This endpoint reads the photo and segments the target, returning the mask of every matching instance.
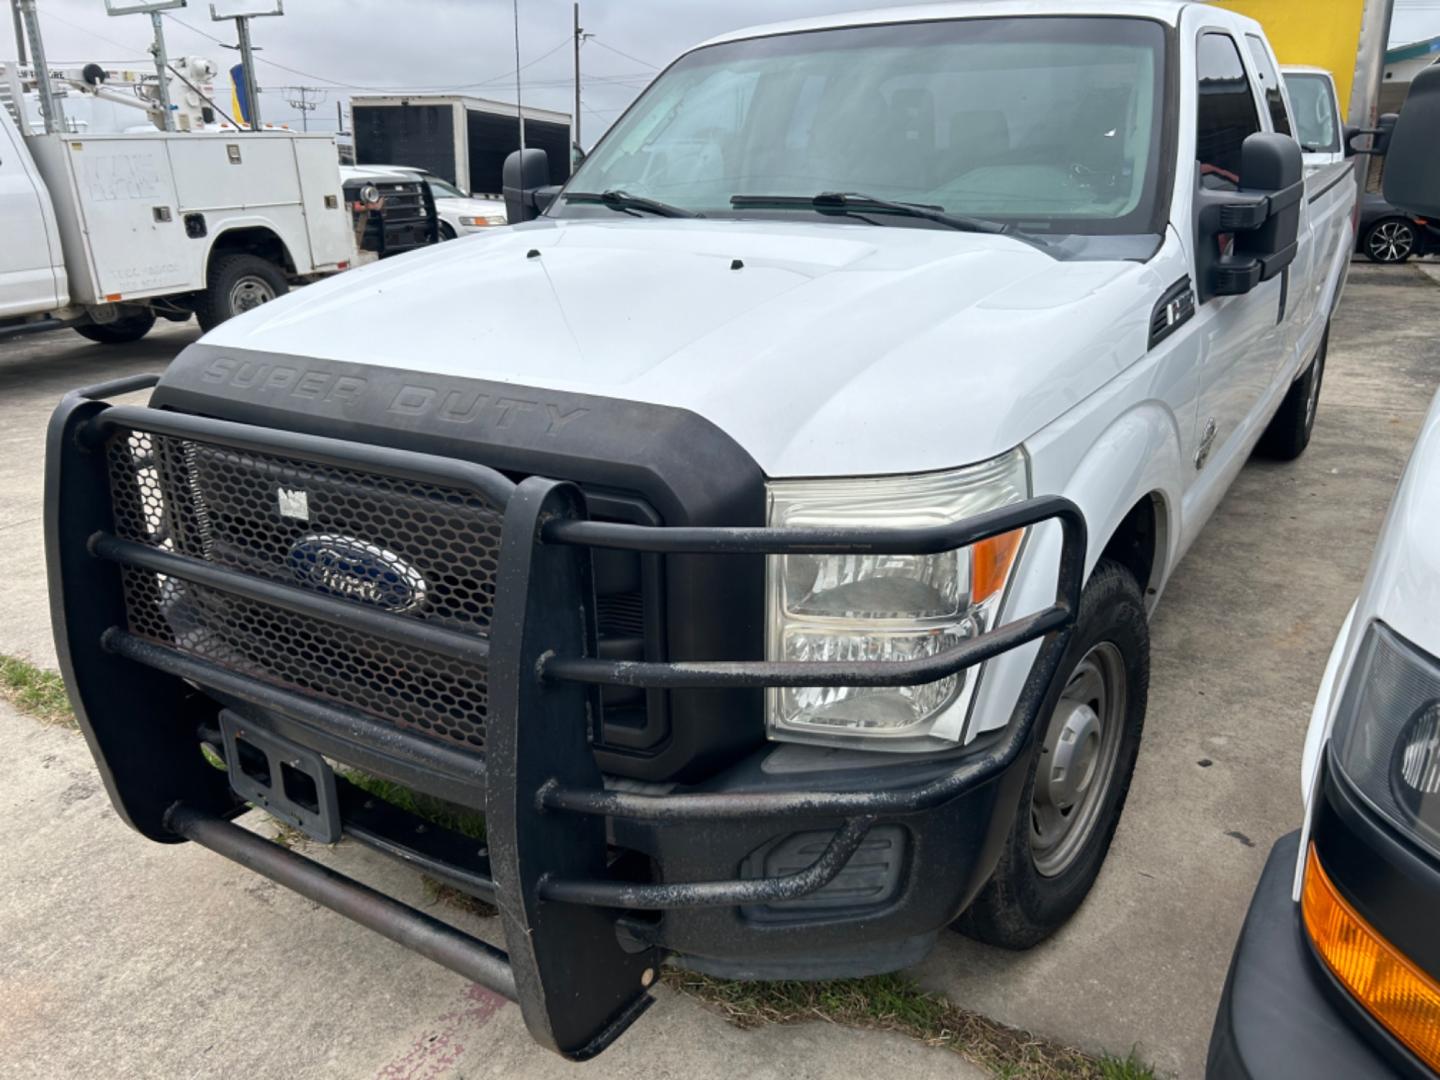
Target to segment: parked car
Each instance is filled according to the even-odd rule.
[[[1408,214],[1393,207],[1378,193],[1366,193],[1362,198],[1358,250],[1374,262],[1387,263],[1399,263],[1440,250],[1440,225],[1429,219]]]
[[[411,173],[341,165],[339,169],[347,204],[351,211],[355,246],[362,262],[386,258],[440,242],[440,221],[436,206],[425,183]]]
[[[1434,539],[1440,524],[1440,400],[1437,396],[1392,505],[1367,578],[1334,644],[1312,712],[1304,752],[1301,786],[1306,806],[1302,828],[1282,838],[1271,851],[1237,945],[1212,1037],[1208,1069],[1210,1077],[1440,1076],[1440,938],[1435,931],[1435,912],[1440,909],[1440,658],[1440,570]]]
[[[1355,192],[1344,161],[1307,179],[1273,52],[1257,22],[1215,6],[1151,0],[1024,1],[889,8],[727,34],[689,51],[657,78],[557,193],[544,150],[517,151],[504,165],[509,228],[268,305],[186,348],[159,379],[72,393],[52,420],[49,527],[55,633],[76,710],[120,814],[147,838],[196,840],[517,1000],[536,1040],[571,1058],[593,1057],[642,1013],[663,960],[735,979],[817,978],[891,971],[919,961],[949,925],[1006,948],[1028,948],[1063,926],[1093,885],[1123,809],[1144,726],[1150,659],[1148,612],[1252,450],[1291,460],[1308,446],[1321,396],[1330,320],[1348,273]],[[327,841],[346,834],[498,904],[506,953],[228,823],[249,802]],[[485,845],[362,793],[333,761],[486,814]],[[153,385],[148,408],[109,406],[105,397]]]
[[[391,172],[415,175],[427,184],[440,218],[440,237],[442,241],[507,224],[505,205],[502,199],[476,197],[462,191],[453,184],[423,169],[407,166],[366,166],[362,168],[387,170]]]

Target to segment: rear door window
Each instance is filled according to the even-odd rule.
[[[1262,131],[1251,84],[1235,41],[1229,34],[1208,31],[1199,38],[1197,59],[1198,79],[1198,121],[1197,152],[1202,186],[1216,190],[1237,190],[1240,184],[1241,149],[1247,136]]]
[[[1254,35],[1247,35],[1247,40],[1270,114],[1274,132],[1289,135],[1293,134],[1280,76],[1270,58],[1269,52],[1262,39]]]

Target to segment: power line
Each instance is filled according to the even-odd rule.
[[[292,67],[265,57],[256,57],[258,61],[295,75],[325,83],[337,88],[382,93],[427,90],[458,90],[482,88],[506,81],[516,74],[516,68],[476,83],[446,85],[429,84],[371,85],[352,83]],[[165,16],[180,26],[225,47],[230,47],[229,43],[177,17],[166,11]],[[546,59],[572,43],[568,35],[553,47],[520,66],[518,70],[522,71]]]
[[[593,43],[609,51],[648,68],[655,70],[659,70],[660,66],[641,59],[607,44],[592,34],[591,39]]]

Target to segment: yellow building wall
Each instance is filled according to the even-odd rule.
[[[1255,19],[1261,23],[1281,63],[1322,67],[1332,72],[1335,78],[1342,114],[1348,110],[1358,54],[1365,0],[1214,0],[1217,4]]]

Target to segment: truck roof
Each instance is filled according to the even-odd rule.
[[[948,2],[847,12],[755,26],[725,33],[703,42],[701,46],[755,37],[842,27],[1012,15],[1097,16],[1133,16],[1153,19],[1172,25],[1177,25],[1183,8],[1194,6],[1194,0],[1039,0],[952,0]],[[1216,13],[1246,25],[1254,21],[1217,6]]]

